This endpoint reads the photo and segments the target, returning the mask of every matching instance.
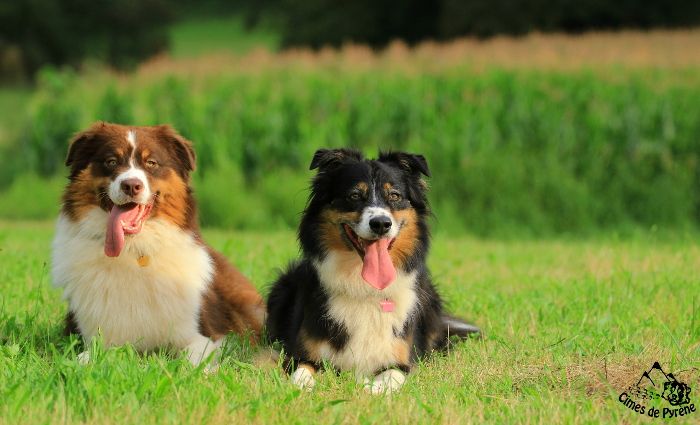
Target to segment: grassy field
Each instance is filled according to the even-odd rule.
[[[100,350],[94,365],[78,366],[76,341],[59,336],[65,307],[58,292],[50,287],[48,268],[52,224],[45,222],[0,222],[0,423],[38,424],[43,423],[267,423],[639,423],[642,418],[617,401],[618,394],[656,361],[694,389],[691,396],[697,407],[700,382],[700,283],[695,272],[699,268],[700,248],[692,238],[663,241],[648,235],[631,240],[505,242],[437,236],[430,262],[434,276],[452,312],[474,319],[485,330],[485,339],[457,345],[448,355],[437,355],[418,367],[401,392],[391,398],[366,396],[349,375],[322,374],[313,393],[302,393],[291,386],[278,368],[256,364],[254,350],[231,339],[221,370],[211,377],[189,366],[184,359],[164,353],[140,355],[127,348]],[[204,233],[210,243],[230,257],[265,293],[277,270],[298,253],[291,231],[267,234],[208,230]],[[671,423],[697,423],[699,413]]]

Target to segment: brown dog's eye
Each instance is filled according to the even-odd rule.
[[[348,198],[351,201],[357,201],[361,200],[361,195],[358,193],[353,193],[349,195]]]
[[[388,195],[388,200],[392,202],[397,202],[401,200],[402,199],[401,195],[397,192],[390,192]]]
[[[113,168],[116,167],[117,163],[117,160],[114,158],[110,158],[105,161],[105,166],[109,168]]]
[[[148,159],[145,163],[146,163],[146,166],[150,168],[154,168],[158,166],[158,162],[152,159]]]

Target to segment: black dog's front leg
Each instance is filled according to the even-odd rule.
[[[371,394],[389,394],[398,391],[403,385],[410,370],[410,366],[403,364],[398,364],[387,368],[377,371],[372,379],[366,379],[364,385],[364,389]]]
[[[287,361],[286,370],[291,371],[290,376],[291,382],[302,390],[311,391],[315,385],[314,374],[320,369],[320,365],[310,361],[291,359]]]

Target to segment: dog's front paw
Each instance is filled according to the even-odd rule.
[[[203,372],[207,375],[211,375],[215,374],[219,371],[220,365],[217,360],[213,360],[207,364],[203,370]]]
[[[210,373],[216,372],[218,368],[218,352],[223,340],[214,341],[201,335],[198,335],[193,338],[190,344],[185,347],[185,351],[188,359],[193,366],[198,366],[202,361],[211,360],[204,371]],[[210,356],[215,352],[217,353],[210,359]]]
[[[371,383],[368,378],[365,381],[364,390],[373,395],[388,394],[398,391],[403,385],[405,383],[406,377],[404,373],[395,369],[389,369],[375,376]]]
[[[89,364],[91,359],[90,352],[86,350],[86,351],[81,352],[77,357],[78,364],[82,366]]]
[[[311,391],[315,385],[315,380],[312,371],[308,368],[303,366],[299,366],[290,377],[292,383],[301,389],[307,391]]]

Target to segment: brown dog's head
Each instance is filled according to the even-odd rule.
[[[66,163],[70,168],[70,181],[64,193],[63,211],[71,220],[80,221],[93,209],[103,209],[108,216],[105,245],[105,255],[118,256],[123,248],[125,235],[140,233],[145,221],[153,217],[161,217],[182,228],[191,228],[195,227],[194,206],[189,187],[189,173],[194,170],[195,156],[191,143],[167,125],[148,127],[135,127],[99,122],[75,136],[70,145]]]

